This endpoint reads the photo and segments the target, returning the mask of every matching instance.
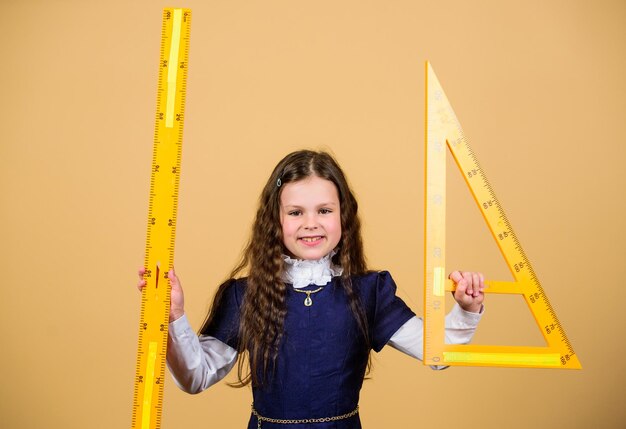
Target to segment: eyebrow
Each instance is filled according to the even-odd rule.
[[[337,203],[333,202],[328,202],[324,203],[317,205],[317,207],[333,206],[337,206]],[[292,204],[288,204],[283,206],[285,208],[295,208],[300,209],[304,207],[298,205]]]

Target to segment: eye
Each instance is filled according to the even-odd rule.
[[[299,216],[302,212],[299,210],[291,210],[293,211],[289,211],[288,214],[290,216]]]
[[[332,210],[331,209],[323,208],[319,210],[319,213],[322,214],[328,214],[332,213]]]

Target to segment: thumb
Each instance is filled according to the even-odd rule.
[[[450,273],[449,278],[455,282],[456,284],[456,288],[457,292],[461,293],[465,293],[465,292],[467,288],[467,282],[459,271],[452,271],[454,272]]]
[[[178,278],[175,273],[175,272],[174,268],[173,268],[169,270],[168,274],[168,278],[170,281],[170,286],[175,289],[179,289],[181,288],[179,279]]]

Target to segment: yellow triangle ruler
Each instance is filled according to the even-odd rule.
[[[581,369],[581,365],[550,302],[517,238],[505,213],[466,139],[459,122],[444,92],[429,63],[426,63],[426,129],[425,258],[424,365],[461,365]],[[503,281],[486,281],[486,293],[518,294],[523,296],[548,346],[542,347],[484,345],[445,345],[445,294],[454,290],[454,283],[446,278],[447,273],[445,264],[446,168],[446,153],[449,148],[515,280],[511,282]]]
[[[132,429],[149,429],[160,428],[163,399],[170,296],[167,274],[173,265],[175,236],[182,144],[191,15],[190,9],[166,8],[163,13],[158,81],[157,106],[152,162],[145,261],[146,272],[144,276],[147,283],[142,293],[136,372],[134,387]]]

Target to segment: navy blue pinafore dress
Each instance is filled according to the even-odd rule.
[[[312,306],[304,306],[305,294],[296,292],[291,287],[287,287],[287,312],[284,325],[285,329],[276,362],[274,377],[261,388],[253,388],[253,406],[262,417],[290,420],[313,419],[344,415],[354,410],[357,406],[367,364],[369,351],[350,308],[339,277],[334,277],[322,290],[311,295]],[[367,319],[372,349],[378,353],[398,329],[415,315],[396,294],[396,286],[390,274],[384,271],[352,277],[353,288],[361,300]],[[210,335],[236,349],[240,309],[246,286],[246,279],[241,279],[232,283],[225,292],[212,324],[205,329],[201,334]],[[321,423],[290,424],[262,422],[262,429],[360,429],[361,425],[358,414],[346,419]],[[257,429],[257,417],[252,414],[247,429]],[[313,290],[320,287],[314,285],[300,290]]]

